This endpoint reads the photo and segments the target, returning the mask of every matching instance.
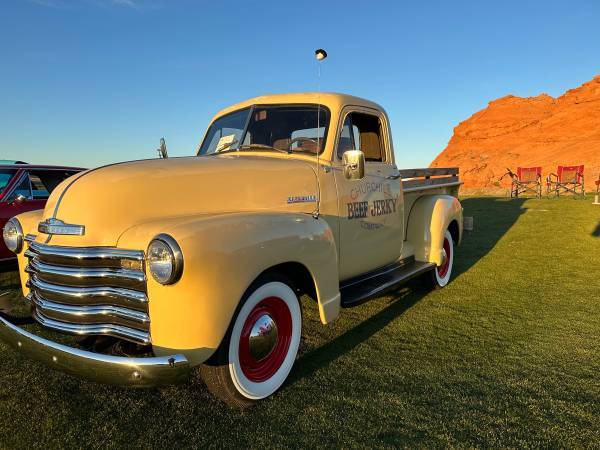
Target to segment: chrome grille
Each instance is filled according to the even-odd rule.
[[[144,252],[107,247],[72,247],[54,246],[35,242],[35,236],[29,235],[25,238],[28,245],[25,255],[29,262],[25,269],[29,276],[27,284],[30,290],[29,298],[32,303],[34,318],[44,326],[67,333],[82,335],[106,335],[118,337],[141,344],[150,344],[148,305],[146,286],[146,278],[143,270]]]

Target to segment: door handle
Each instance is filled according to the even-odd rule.
[[[401,174],[399,173],[395,174],[393,174],[386,177],[386,179],[395,180],[400,178],[401,176]]]

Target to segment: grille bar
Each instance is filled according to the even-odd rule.
[[[24,270],[27,272],[36,274],[41,279],[50,283],[54,283],[69,286],[88,286],[92,287],[105,286],[130,288],[138,290],[145,290],[146,278],[143,272],[134,270],[93,267],[74,267],[58,266],[39,262],[34,256]]]
[[[120,263],[121,260],[144,261],[144,251],[113,248],[109,247],[84,247],[86,248],[75,247],[53,246],[32,241],[29,242],[29,250],[39,255],[44,259],[49,258],[62,258],[68,261],[79,260],[81,264],[85,265],[91,262],[98,260],[105,264],[111,261],[115,261]]]
[[[66,333],[78,335],[106,335],[126,339],[137,343],[146,344],[150,344],[150,336],[148,332],[142,331],[119,325],[111,324],[90,324],[70,323],[54,320],[46,316],[38,310],[36,308],[33,312],[33,318],[42,325],[49,328]]]
[[[50,317],[60,320],[71,322],[100,323],[105,322],[127,325],[129,321],[136,322],[134,326],[137,328],[147,329],[149,322],[149,317],[146,313],[125,308],[108,305],[99,305],[81,306],[67,305],[50,301],[42,297],[35,292],[31,297],[37,309]]]
[[[148,304],[148,299],[145,293],[138,291],[123,288],[103,287],[77,287],[63,286],[46,282],[39,279],[35,274],[31,274],[29,281],[29,287],[33,287],[37,292],[41,292],[45,298],[63,303],[74,305],[93,305],[108,304],[126,307],[142,311],[147,311]]]

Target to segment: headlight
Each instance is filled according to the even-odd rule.
[[[19,253],[22,249],[23,245],[23,231],[21,226],[17,219],[11,218],[5,225],[3,231],[3,237],[6,247],[11,251],[15,253]]]
[[[153,239],[150,244],[147,251],[147,264],[150,272],[155,280],[160,284],[167,285],[177,282],[181,277],[183,270],[183,254],[178,244],[171,236],[164,234],[160,234]]]

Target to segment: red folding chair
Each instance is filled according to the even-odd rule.
[[[554,194],[559,197],[561,193],[570,193],[577,195],[585,196],[584,179],[584,165],[578,165],[576,166],[558,166],[557,174],[551,173],[547,178],[547,191],[548,195]]]
[[[542,167],[518,167],[516,174],[509,169],[507,173],[512,178],[511,187],[511,197],[517,198],[522,194],[528,192],[534,193],[537,197],[541,197],[542,193]]]

